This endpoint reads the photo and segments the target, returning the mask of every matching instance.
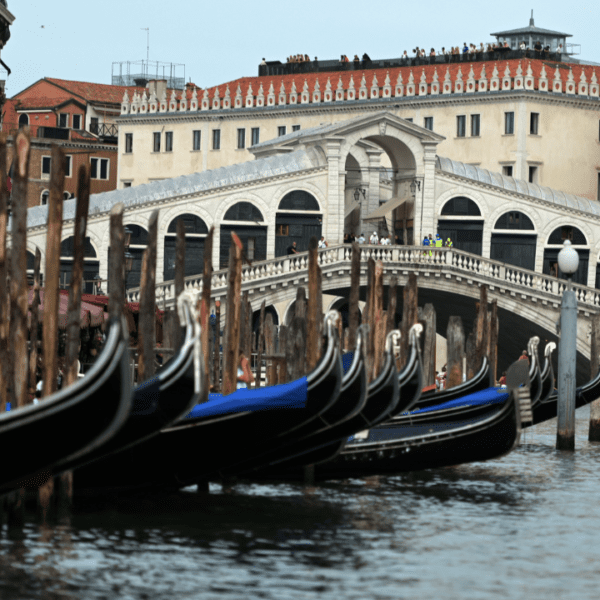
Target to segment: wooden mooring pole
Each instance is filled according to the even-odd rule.
[[[418,314],[419,322],[424,326],[423,343],[423,386],[427,387],[435,384],[436,370],[435,371],[436,361],[436,312],[433,304],[428,303],[422,309],[418,308]]]
[[[2,133],[0,137],[0,412],[4,412],[9,401],[9,391],[12,384],[11,355],[9,351],[9,327],[10,303],[8,285],[9,263],[7,256],[7,238],[8,208],[10,195],[7,185],[7,167],[6,134]]]
[[[203,355],[205,363],[205,385],[204,389],[208,389],[210,378],[210,346],[209,342],[210,330],[209,322],[210,314],[212,275],[213,271],[212,266],[212,254],[214,227],[211,227],[205,240],[204,251],[203,277],[202,278],[203,283],[200,310],[201,340]]]
[[[596,376],[600,368],[600,315],[593,315],[591,324],[590,363],[591,379]],[[600,399],[595,399],[590,406],[590,418],[588,439],[595,442],[600,441]]]
[[[143,256],[140,289],[140,303],[138,335],[138,383],[151,378],[154,374],[156,327],[156,294],[155,290],[157,245],[157,233],[158,211],[154,210],[150,217],[148,227],[148,243]]]
[[[463,325],[460,317],[455,316],[451,316],[447,328],[447,378],[446,389],[454,387],[462,383],[463,379],[463,369],[464,347],[465,342]]]
[[[360,285],[360,260],[361,250],[359,244],[355,242],[352,245],[351,272],[351,276],[349,302],[349,320],[348,333],[346,343],[346,349],[350,350],[356,347],[357,334],[360,316],[359,309]]]
[[[401,367],[408,359],[409,339],[409,334],[411,327],[418,321],[418,293],[417,276],[413,271],[409,275],[408,280],[403,292],[403,312],[401,330],[402,335],[401,342],[401,354],[399,362]]]

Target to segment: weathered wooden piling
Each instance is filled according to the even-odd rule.
[[[306,340],[306,367],[309,372],[314,369],[321,355],[322,313],[321,280],[320,268],[318,264],[318,243],[316,237],[313,236],[309,243],[308,286],[309,286],[307,307]]]
[[[466,380],[473,378],[475,373],[475,367],[477,360],[477,335],[476,330],[472,330],[467,337],[465,345],[465,367],[466,371],[465,376]]]
[[[448,389],[456,386],[463,382],[464,337],[464,331],[461,318],[456,316],[451,316],[448,323],[447,332],[447,379],[446,388]]]
[[[205,240],[203,262],[202,292],[200,314],[201,336],[201,342],[205,364],[206,386],[209,382],[210,365],[209,338],[210,333],[209,327],[211,296],[212,276],[213,271],[212,266],[212,254],[214,227],[211,227]]]
[[[9,391],[12,384],[12,357],[9,351],[9,329],[10,303],[8,285],[9,263],[7,256],[7,238],[8,208],[10,195],[7,185],[7,167],[6,134],[2,133],[0,137],[0,412],[6,411],[6,404],[9,399]]]
[[[221,344],[221,302],[217,299],[215,302],[215,346],[213,360],[213,391],[216,392],[220,391],[221,387],[220,383],[221,379],[221,350],[220,352]]]
[[[266,374],[267,385],[274,385],[276,382],[277,374],[276,376],[277,369],[275,361],[272,357],[275,355],[275,333],[272,313],[268,313],[265,318],[264,325],[264,334],[265,354],[267,357],[268,362],[266,368]]]
[[[265,349],[265,330],[264,326],[265,322],[265,317],[266,303],[263,299],[260,310],[259,319],[259,325],[258,334],[256,340],[256,351],[257,355],[256,372],[255,384],[254,387],[257,388],[261,386],[262,370],[263,353]]]
[[[286,379],[287,369],[287,359],[285,353],[285,349],[287,345],[288,327],[284,325],[280,325],[277,337],[278,341],[277,349],[278,356],[276,360],[277,378],[276,384],[284,383],[288,380]]]
[[[497,379],[498,342],[499,326],[497,310],[497,300],[493,300],[491,304],[492,308],[490,315],[490,322],[489,329],[490,333],[489,354],[492,381],[495,383]]]
[[[18,130],[15,141],[16,153],[16,163],[13,174],[12,201],[11,205],[12,215],[12,243],[10,257],[10,310],[9,341],[11,350],[12,362],[11,402],[13,407],[24,406],[28,401],[27,379],[28,355],[27,345],[28,331],[27,322],[28,306],[27,297],[28,293],[26,256],[27,220],[27,190],[28,184],[30,143],[29,130],[25,128]],[[47,239],[50,239],[55,233],[55,227],[50,224],[51,213],[56,211],[56,187],[61,167],[64,179],[64,165],[60,159],[54,159],[55,155],[53,151],[51,188],[55,191],[50,193],[49,219]],[[59,228],[62,223],[62,198],[64,188],[60,192],[60,203]],[[59,264],[59,253],[53,265],[56,276],[56,290],[58,285],[58,271],[55,266]],[[54,352],[54,356],[48,358],[53,362],[56,373],[56,357]],[[57,242],[60,246],[60,232]],[[52,309],[45,304],[45,310]],[[58,342],[58,334],[54,341]],[[55,202],[51,203],[54,195]]]
[[[148,227],[148,243],[143,255],[140,291],[140,303],[138,335],[138,381],[141,382],[152,377],[155,371],[155,367],[156,311],[156,294],[155,290],[156,274],[157,238],[158,211],[154,210],[150,217]]]
[[[359,309],[360,287],[360,260],[361,250],[359,244],[355,242],[352,245],[351,274],[349,304],[349,323],[346,344],[346,349],[351,349],[355,348],[360,317]]]
[[[185,225],[183,219],[181,218],[176,221],[176,254],[174,282],[175,290],[175,298],[177,299],[184,290],[185,284]],[[181,326],[178,311],[174,309],[173,324],[173,348],[178,349],[182,343]]]
[[[67,386],[76,381],[78,372],[78,360],[81,331],[81,300],[84,272],[84,262],[85,240],[89,208],[90,178],[87,166],[82,165],[78,172],[78,187],[74,234],[74,257],[69,295],[66,351],[65,356],[65,381]]]
[[[383,263],[378,260],[375,264],[373,272],[373,321],[371,326],[372,332],[373,363],[370,375],[370,380],[374,380],[379,373],[382,363],[382,359],[384,351],[386,322],[385,313],[383,309]]]
[[[117,203],[111,208],[110,215],[110,243],[111,251],[109,257],[108,281],[109,291],[109,315],[111,319],[119,319],[123,313],[123,307],[125,302],[124,267],[124,254],[125,250],[124,243],[123,212],[124,208],[123,203]]]
[[[409,275],[407,283],[403,291],[403,312],[401,330],[402,335],[401,343],[400,366],[407,362],[409,345],[409,332],[411,328],[418,320],[418,294],[417,275],[412,271]]]
[[[30,394],[35,394],[37,382],[38,361],[39,351],[38,342],[39,320],[40,292],[40,279],[41,253],[38,247],[36,249],[34,263],[34,273],[33,298],[31,308],[30,341],[29,368],[29,390]],[[3,411],[6,407],[0,407]]]
[[[241,274],[243,245],[238,236],[233,231],[231,234],[232,242],[230,247],[229,260],[226,323],[225,341],[223,354],[224,358],[223,379],[223,394],[227,395],[235,391],[237,383],[237,370],[239,362],[239,344],[241,301]]]
[[[363,313],[362,325],[366,325],[366,333],[364,341],[366,371],[368,376],[372,373],[374,360],[374,339],[373,334],[374,312],[374,279],[375,261],[370,257],[367,262],[366,297]]]
[[[435,384],[436,371],[435,367],[436,357],[436,312],[433,304],[428,303],[422,308],[418,308],[418,319],[424,328],[424,332],[422,336],[423,340],[423,385],[426,387]]]
[[[388,301],[386,315],[386,335],[390,333],[395,327],[395,321],[397,301],[397,278],[395,275],[391,277],[390,282],[388,288]]]
[[[600,367],[600,315],[593,315],[591,322],[590,362],[590,379],[594,378],[597,374]],[[595,399],[590,406],[590,420],[588,437],[589,441],[600,441],[600,399]]]
[[[488,354],[489,338],[489,329],[488,310],[487,306],[488,302],[488,290],[487,285],[480,285],[480,300],[476,308],[476,351],[475,362],[472,366],[475,372],[479,370],[484,357]]]

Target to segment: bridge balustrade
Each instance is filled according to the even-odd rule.
[[[443,248],[416,246],[378,246],[365,244],[361,246],[361,262],[365,267],[369,259],[381,260],[385,267],[428,272],[444,272],[448,275],[476,277],[482,282],[512,293],[526,293],[544,297],[553,302],[559,302],[567,284],[565,280],[510,265],[452,248]],[[288,283],[305,276],[308,268],[308,252],[296,255],[279,257],[245,265],[242,270],[242,290],[275,288],[283,282]],[[352,249],[350,245],[336,245],[319,251],[319,263],[324,276],[332,276],[343,267],[347,270],[351,262]],[[572,284],[579,304],[583,304],[592,309],[600,309],[600,290],[577,284]],[[174,281],[168,281],[156,285],[156,301],[170,307],[174,304]],[[221,297],[227,292],[227,269],[213,272],[211,283],[213,297]],[[185,289],[202,290],[202,274],[185,277]],[[139,302],[139,288],[128,292],[128,302]]]

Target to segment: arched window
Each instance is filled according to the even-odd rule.
[[[63,194],[63,198],[64,200],[68,200],[72,198],[74,198],[74,194],[71,193],[67,191],[64,191]]]
[[[278,209],[279,210],[310,211],[321,211],[317,199],[311,194],[302,190],[295,190],[285,195],[280,202]]]
[[[166,281],[174,279],[175,275],[176,257],[176,242],[177,222],[182,219],[185,232],[185,257],[184,272],[185,276],[197,275],[203,272],[204,262],[204,243],[209,230],[205,222],[200,217],[187,213],[178,216],[171,221],[167,229],[167,233],[164,239],[164,255],[163,276]]]
[[[570,240],[573,245],[587,245],[587,239],[581,230],[572,226],[562,226],[555,229],[549,237],[547,243],[550,245],[562,245],[565,240]]]
[[[42,205],[46,205],[48,204],[49,196],[49,190],[45,189],[47,190],[43,190],[40,197],[40,204]]]
[[[208,228],[204,221],[198,216],[191,214],[181,214],[170,222],[167,232],[170,233],[176,234],[177,228],[177,220],[183,220],[186,235],[189,234],[208,234]]]
[[[264,220],[262,214],[259,209],[249,202],[242,201],[229,208],[224,216],[224,220],[229,221],[248,221],[261,222]]]
[[[29,124],[29,116],[26,114],[22,114],[19,116],[18,125],[19,123],[19,128],[24,126],[28,126]]]
[[[518,211],[511,211],[502,215],[496,222],[494,229],[511,230],[534,230],[534,225],[530,218],[526,215]]]
[[[141,279],[141,270],[143,255],[145,249],[147,245],[147,240],[148,234],[147,230],[140,226],[132,224],[125,224],[126,228],[131,232],[130,241],[127,250],[133,257],[131,268],[126,275],[126,289],[139,287]]]
[[[94,293],[94,287],[97,282],[99,273],[99,262],[97,259],[97,254],[88,236],[84,241],[84,271],[83,276],[85,293]],[[60,260],[60,286],[64,288],[68,287],[71,281],[74,253],[74,235],[61,241]]]
[[[476,203],[470,199],[465,197],[455,197],[446,202],[441,212],[441,215],[448,216],[481,216],[481,213]]]

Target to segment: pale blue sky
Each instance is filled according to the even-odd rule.
[[[202,88],[256,73],[261,58],[284,61],[288,54],[304,53],[324,59],[336,59],[343,53],[351,56],[368,52],[372,59],[399,57],[404,49],[409,51],[417,45],[429,49],[468,43],[489,42],[491,32],[527,26],[532,7],[536,26],[573,34],[572,42],[581,44],[581,58],[600,63],[600,1],[517,0],[458,2],[454,0],[411,2],[302,0],[294,2],[277,2],[261,0],[208,2],[143,0],[104,0],[98,3],[83,3],[79,0],[52,2],[45,0],[8,0],[9,9],[16,17],[11,37],[1,57],[13,71],[6,84],[7,97],[13,95],[44,76],[101,83],[110,83],[112,61],[140,60],[146,58],[146,32],[140,28],[150,27],[150,59],[186,64],[185,76]]]

